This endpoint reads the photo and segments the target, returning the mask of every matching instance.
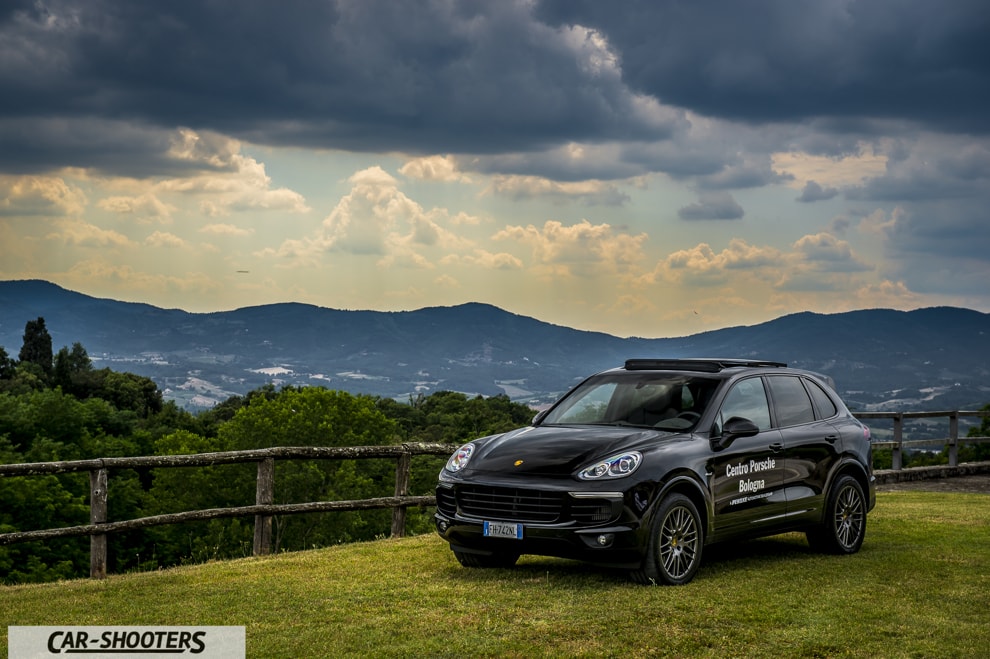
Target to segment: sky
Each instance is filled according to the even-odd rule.
[[[623,336],[670,337],[765,321],[796,312],[834,313],[871,308],[911,309],[945,305],[990,311],[990,10],[984,0],[690,0],[284,0],[172,0],[168,2],[7,0],[0,4],[0,280],[43,279],[88,295],[203,313],[287,301],[338,309],[397,311],[480,302],[551,323]]]

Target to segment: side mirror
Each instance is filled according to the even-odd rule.
[[[751,420],[741,417],[735,416],[727,420],[723,426],[721,435],[712,438],[713,446],[714,450],[720,450],[728,447],[736,438],[754,436],[759,433],[759,428]]]

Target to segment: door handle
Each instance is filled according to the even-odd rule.
[[[839,439],[838,435],[832,434],[825,436],[825,440],[830,443],[834,443]]]
[[[773,443],[768,447],[774,452],[778,452],[782,451],[784,447],[782,443]]]

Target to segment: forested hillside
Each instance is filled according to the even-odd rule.
[[[212,409],[193,414],[163,399],[154,381],[142,376],[94,368],[81,343],[54,353],[43,317],[28,323],[18,360],[0,348],[0,463],[9,464],[141,455],[185,454],[282,446],[358,446],[421,441],[454,443],[529,423],[533,411],[502,396],[470,398],[458,393],[440,392],[406,402],[315,387],[262,387],[243,396],[233,396]],[[109,483],[109,522],[173,512],[254,504],[256,471],[253,465],[222,465],[204,468],[112,470]],[[146,570],[188,562],[251,555],[253,530],[251,520],[227,519],[153,528],[110,535],[109,571]],[[86,473],[60,475],[0,477],[0,533],[82,525],[89,523],[89,485]],[[279,462],[276,471],[276,503],[357,499],[393,495],[394,460]],[[274,528],[275,551],[286,551],[370,539],[389,533],[390,513],[386,510],[276,517]],[[89,538],[85,537],[0,546],[0,582],[34,582],[86,576],[89,569]],[[411,494],[431,495],[444,458],[427,456],[414,459]],[[430,511],[409,509],[406,529],[413,534],[432,531]]]

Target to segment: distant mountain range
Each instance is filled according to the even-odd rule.
[[[345,311],[293,303],[264,305],[217,313],[196,313],[86,296],[41,280],[0,281],[0,343],[14,359],[20,351],[26,322],[43,316],[56,350],[79,341],[97,366],[150,376],[167,397],[190,409],[203,408],[268,383],[320,386],[402,399],[445,389],[480,395],[508,394],[512,399],[536,406],[546,404],[587,375],[635,357],[735,357],[777,360],[832,376],[851,409],[863,411],[976,409],[990,402],[990,315],[967,309],[942,307],[905,312],[879,309],[833,314],[798,313],[753,326],[727,328],[679,338],[624,338],[558,326],[480,303],[403,312]]]

